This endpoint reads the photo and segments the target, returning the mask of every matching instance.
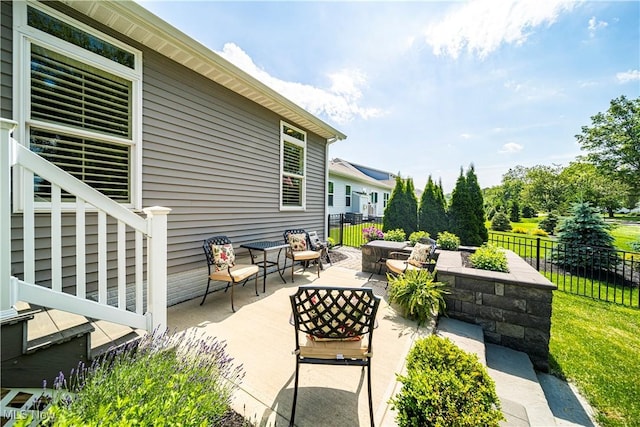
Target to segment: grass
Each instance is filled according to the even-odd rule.
[[[625,307],[556,291],[554,295],[550,347],[550,361],[552,372],[574,381],[582,393],[597,411],[597,421],[603,426],[640,426],[640,368],[638,364],[640,352],[640,310]]]

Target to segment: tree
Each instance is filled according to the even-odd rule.
[[[415,193],[415,189],[412,177],[406,180],[404,192],[406,194],[404,195],[407,205],[407,214],[404,219],[403,228],[407,236],[416,231],[418,231],[418,202]]]
[[[396,178],[396,184],[391,194],[384,212],[383,223],[383,231],[394,230],[392,229],[402,228],[403,219],[402,218],[403,212],[406,212],[404,198],[405,193],[404,190],[404,180],[398,175]]]
[[[572,211],[573,215],[562,222],[558,228],[558,246],[552,254],[553,261],[566,268],[576,268],[585,272],[592,267],[596,270],[610,268],[616,265],[617,259],[613,243],[614,239],[609,232],[609,227],[595,209],[587,202],[573,204]]]
[[[601,173],[615,177],[629,187],[631,195],[635,202],[640,195],[640,145],[640,97],[629,101],[624,95],[610,101],[610,106],[606,113],[599,113],[591,117],[591,126],[583,126],[576,138],[582,149],[589,152],[585,157],[587,161],[593,163]]]
[[[491,222],[491,229],[495,231],[510,231],[512,228],[510,221],[506,214],[502,212],[497,212],[494,216]]]
[[[520,222],[520,209],[517,201],[513,201],[511,204],[509,214],[509,218],[511,222]]]
[[[626,200],[628,192],[628,188],[625,184],[620,182],[613,176],[600,173],[594,165],[590,163],[578,162],[573,162],[560,173],[560,177],[566,184],[566,202],[573,203],[581,201],[589,202],[594,206],[604,209],[608,212],[609,217],[613,217],[614,211],[623,206]]]
[[[461,168],[460,174],[455,187],[452,193],[451,203],[449,207],[449,231],[458,236],[462,245],[480,246],[483,242],[478,225],[477,216],[477,207],[472,204],[474,199],[471,194],[467,180]],[[479,208],[482,209],[482,203]]]
[[[418,219],[418,230],[427,231],[433,239],[441,232],[446,231],[447,227],[447,223],[444,197],[442,193],[442,189],[434,183],[430,175],[421,196]]]
[[[484,202],[481,190],[475,172],[474,164],[471,164],[466,175],[466,179],[472,210],[471,212],[476,225],[475,228],[478,238],[476,241],[478,246],[488,241],[488,231],[485,224],[485,219]]]
[[[557,164],[552,166],[535,166],[528,169],[526,176],[526,181],[523,193],[523,198],[525,202],[540,211],[550,212],[561,207],[565,194],[564,185],[559,178],[562,167]]]

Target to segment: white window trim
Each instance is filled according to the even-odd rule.
[[[294,126],[289,123],[280,120],[280,177],[278,185],[279,186],[280,208],[281,211],[306,211],[306,195],[307,173],[307,132]],[[287,206],[283,205],[283,197],[282,184],[284,176],[284,146],[285,142],[291,143],[300,146],[303,150],[303,175],[290,175],[302,179],[302,206]],[[285,126],[299,132],[305,136],[305,141],[302,141],[287,134],[283,131]]]
[[[136,210],[142,210],[142,52],[118,40],[39,2],[28,0],[13,3],[13,104],[14,118],[18,123],[14,132],[14,139],[24,146],[29,148],[29,141],[27,137],[27,128],[31,125],[36,125],[40,128],[52,130],[61,129],[57,125],[27,119],[30,115],[30,68],[31,64],[30,47],[32,43],[60,53],[68,57],[104,70],[131,81],[132,85],[132,117],[131,140],[114,137],[103,137],[105,139],[131,146],[130,195],[131,203],[121,204],[125,207]],[[27,6],[37,8],[54,17],[101,39],[134,55],[134,69],[118,64],[104,57],[27,25]],[[14,184],[13,197],[14,212],[21,212],[24,206],[23,193],[24,177],[14,169],[13,180]],[[39,211],[50,211],[50,202],[35,202],[35,208]],[[62,210],[75,210],[75,203],[66,203],[62,204]],[[83,135],[82,130],[74,130],[74,135]]]

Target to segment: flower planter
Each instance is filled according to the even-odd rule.
[[[469,268],[462,265],[461,252],[441,250],[436,264],[437,280],[448,283],[450,294],[445,296],[447,307],[446,312],[449,317],[480,325],[483,329],[486,341],[527,353],[537,370],[548,371],[548,360],[553,290],[557,287],[513,252],[506,250],[509,272],[505,273]]]

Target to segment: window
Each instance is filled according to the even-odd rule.
[[[386,208],[389,200],[390,194],[391,193],[383,193],[383,207]]]
[[[330,181],[328,183],[328,206],[331,206],[331,208],[334,204],[334,183]]]
[[[371,202],[375,204],[378,203],[378,192],[372,192],[371,195]]]
[[[19,140],[28,144],[30,149],[105,195],[131,208],[141,208],[141,125],[141,54],[134,49],[60,13],[40,4],[28,2],[15,2],[14,7],[16,39],[23,53],[24,61],[18,63],[19,71],[15,77],[17,81],[14,99],[25,100],[18,102]],[[51,184],[35,176],[34,189],[38,207],[46,207],[51,197]],[[63,191],[63,201],[73,201]]]
[[[350,185],[346,185],[345,190],[346,197],[345,200],[345,206],[350,207],[351,205],[351,194],[352,194]]]
[[[306,132],[305,132],[281,121],[281,209],[286,210],[304,210],[306,201],[305,199],[306,179]]]

